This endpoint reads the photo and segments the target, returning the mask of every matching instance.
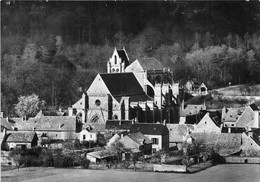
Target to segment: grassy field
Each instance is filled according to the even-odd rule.
[[[203,171],[197,173],[191,174],[169,173],[141,172],[136,172],[121,170],[97,170],[75,169],[68,169],[46,168],[26,168],[18,170],[8,171],[3,171],[1,174],[1,178],[2,182],[26,181],[29,182],[63,182],[67,181],[76,182],[86,181],[97,182],[103,181],[110,182],[122,182],[147,181],[151,182],[162,181],[166,182],[170,181],[179,182],[225,182],[260,182],[260,165],[248,164],[228,164],[222,165],[214,166]]]
[[[221,88],[213,90],[213,92],[215,91],[219,93],[224,95],[237,96],[260,96],[260,84],[256,84],[258,85],[237,85]]]

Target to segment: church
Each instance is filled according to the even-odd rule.
[[[179,84],[173,82],[171,70],[166,68],[153,57],[137,59],[131,63],[125,49],[118,49],[116,47],[111,57],[107,63],[107,73],[99,73],[95,78],[86,93],[83,93],[81,99],[69,108],[69,115],[71,116],[76,115],[82,123],[105,123],[109,120],[123,121],[126,120],[132,121],[136,123],[174,123],[178,116],[176,116],[177,111],[176,110],[178,104]]]

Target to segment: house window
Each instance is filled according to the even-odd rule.
[[[100,106],[101,103],[100,100],[97,99],[95,102],[96,107],[97,106]]]
[[[231,124],[231,126],[234,126],[234,124]]]
[[[117,120],[118,120],[118,116],[116,115],[114,115],[114,119]]]
[[[156,148],[152,148],[152,153],[156,153],[157,149],[156,151]]]
[[[92,138],[92,134],[90,134],[90,138]]]
[[[83,140],[87,139],[86,138],[85,134],[84,136],[83,134]]]
[[[158,138],[152,138],[153,144],[158,144]]]

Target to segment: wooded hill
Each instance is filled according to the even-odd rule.
[[[135,2],[90,2],[32,2],[12,1],[9,5],[2,2],[1,8],[1,109],[7,114],[13,114],[14,104],[18,102],[19,95],[27,95],[35,93],[46,102],[48,106],[58,107],[70,105],[76,101],[84,90],[86,90],[98,72],[106,72],[106,64],[115,47],[125,48],[129,55],[131,63],[137,58],[148,56],[153,56],[172,70],[176,81],[180,81],[193,78],[205,83],[210,88],[217,88],[231,84],[260,83],[260,34],[259,30],[260,20],[260,4],[256,2]]]

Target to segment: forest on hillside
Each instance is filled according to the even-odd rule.
[[[162,1],[146,2],[91,1],[61,2],[54,1],[44,2],[35,1],[33,2],[11,1],[11,3],[1,3],[1,109],[7,115],[13,115],[14,104],[18,103],[18,97],[35,93],[50,106],[54,108],[69,106],[74,103],[89,86],[98,72],[106,72],[106,64],[115,47],[120,48],[125,47],[132,63],[136,58],[147,57],[154,57],[164,65],[172,70],[175,81],[182,81],[191,78],[204,83],[210,88],[216,88],[228,85],[229,81],[233,84],[251,84],[260,83],[260,2],[166,2]]]

